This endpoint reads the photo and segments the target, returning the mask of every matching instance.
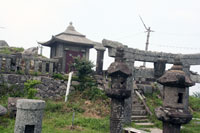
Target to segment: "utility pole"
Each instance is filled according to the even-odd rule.
[[[146,30],[145,32],[147,32],[147,37],[146,42],[145,51],[148,51],[149,41],[151,31],[152,32],[154,32],[153,29],[152,31],[150,27],[147,28],[144,22],[145,21],[143,21],[141,16],[139,16]],[[144,68],[146,66],[146,62],[144,62],[143,64]]]

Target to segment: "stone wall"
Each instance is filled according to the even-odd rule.
[[[17,87],[13,89],[19,89],[19,91],[23,91],[24,85],[24,83],[28,80],[37,80],[41,81],[41,84],[36,85],[35,87],[38,91],[39,92],[35,95],[38,97],[43,98],[57,99],[60,98],[65,95],[66,90],[67,86],[67,81],[60,80],[56,80],[52,78],[44,76],[36,76],[26,75],[8,74],[1,74],[0,77],[0,84],[4,83],[9,87],[13,86]],[[69,89],[73,89],[72,87]]]

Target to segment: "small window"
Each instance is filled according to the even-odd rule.
[[[183,93],[178,93],[178,103],[183,103]]]
[[[25,133],[34,133],[34,131],[35,125],[25,125]]]

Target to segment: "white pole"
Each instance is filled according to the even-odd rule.
[[[69,74],[67,86],[65,98],[65,102],[67,102],[67,96],[68,96],[71,83],[71,79],[72,79],[73,72],[70,72]]]

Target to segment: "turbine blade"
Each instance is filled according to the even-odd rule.
[[[146,30],[148,30],[148,29],[145,24],[141,16],[139,14],[140,19],[142,22]]]

